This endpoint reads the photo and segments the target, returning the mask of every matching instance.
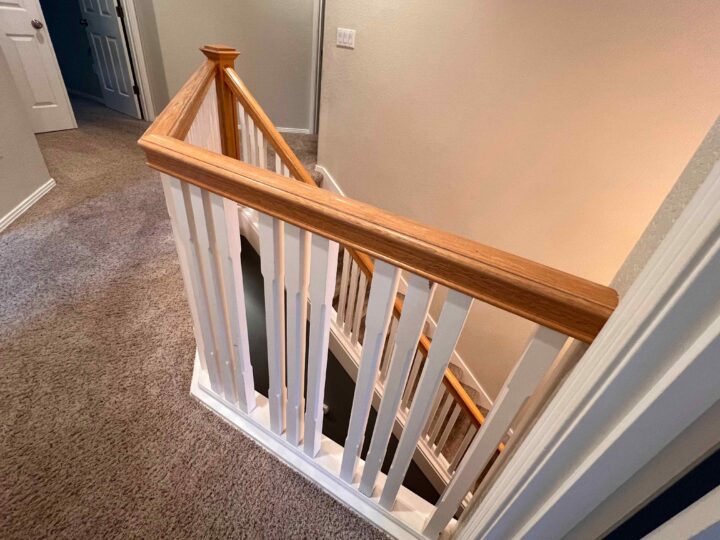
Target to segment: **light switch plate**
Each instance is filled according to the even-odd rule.
[[[352,29],[338,27],[336,37],[336,46],[353,49],[355,48],[355,41],[356,31]]]

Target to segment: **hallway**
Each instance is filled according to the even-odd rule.
[[[49,537],[240,538],[378,538],[384,535],[192,400],[189,391],[195,344],[162,190],[155,172],[146,167],[136,141],[147,125],[87,101],[73,103],[80,129],[39,135],[38,139],[57,187],[0,236],[0,297],[4,300],[0,312],[0,430],[0,528],[5,538]]]

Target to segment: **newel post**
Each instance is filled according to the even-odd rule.
[[[236,49],[223,45],[207,45],[200,49],[208,59],[216,64],[216,87],[222,148],[223,154],[236,159],[240,157],[239,148],[237,111],[233,94],[226,85],[224,70],[228,67],[234,68],[234,63],[239,53]]]

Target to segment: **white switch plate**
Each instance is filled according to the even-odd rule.
[[[355,39],[356,31],[352,29],[338,27],[336,37],[336,46],[353,49],[355,48]]]

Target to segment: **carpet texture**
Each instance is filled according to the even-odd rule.
[[[89,102],[74,102],[79,129],[38,136],[56,188],[0,235],[0,527],[2,538],[383,538],[382,533],[284,465],[189,396],[195,342],[161,187],[157,175],[146,167],[136,141],[147,125]]]

